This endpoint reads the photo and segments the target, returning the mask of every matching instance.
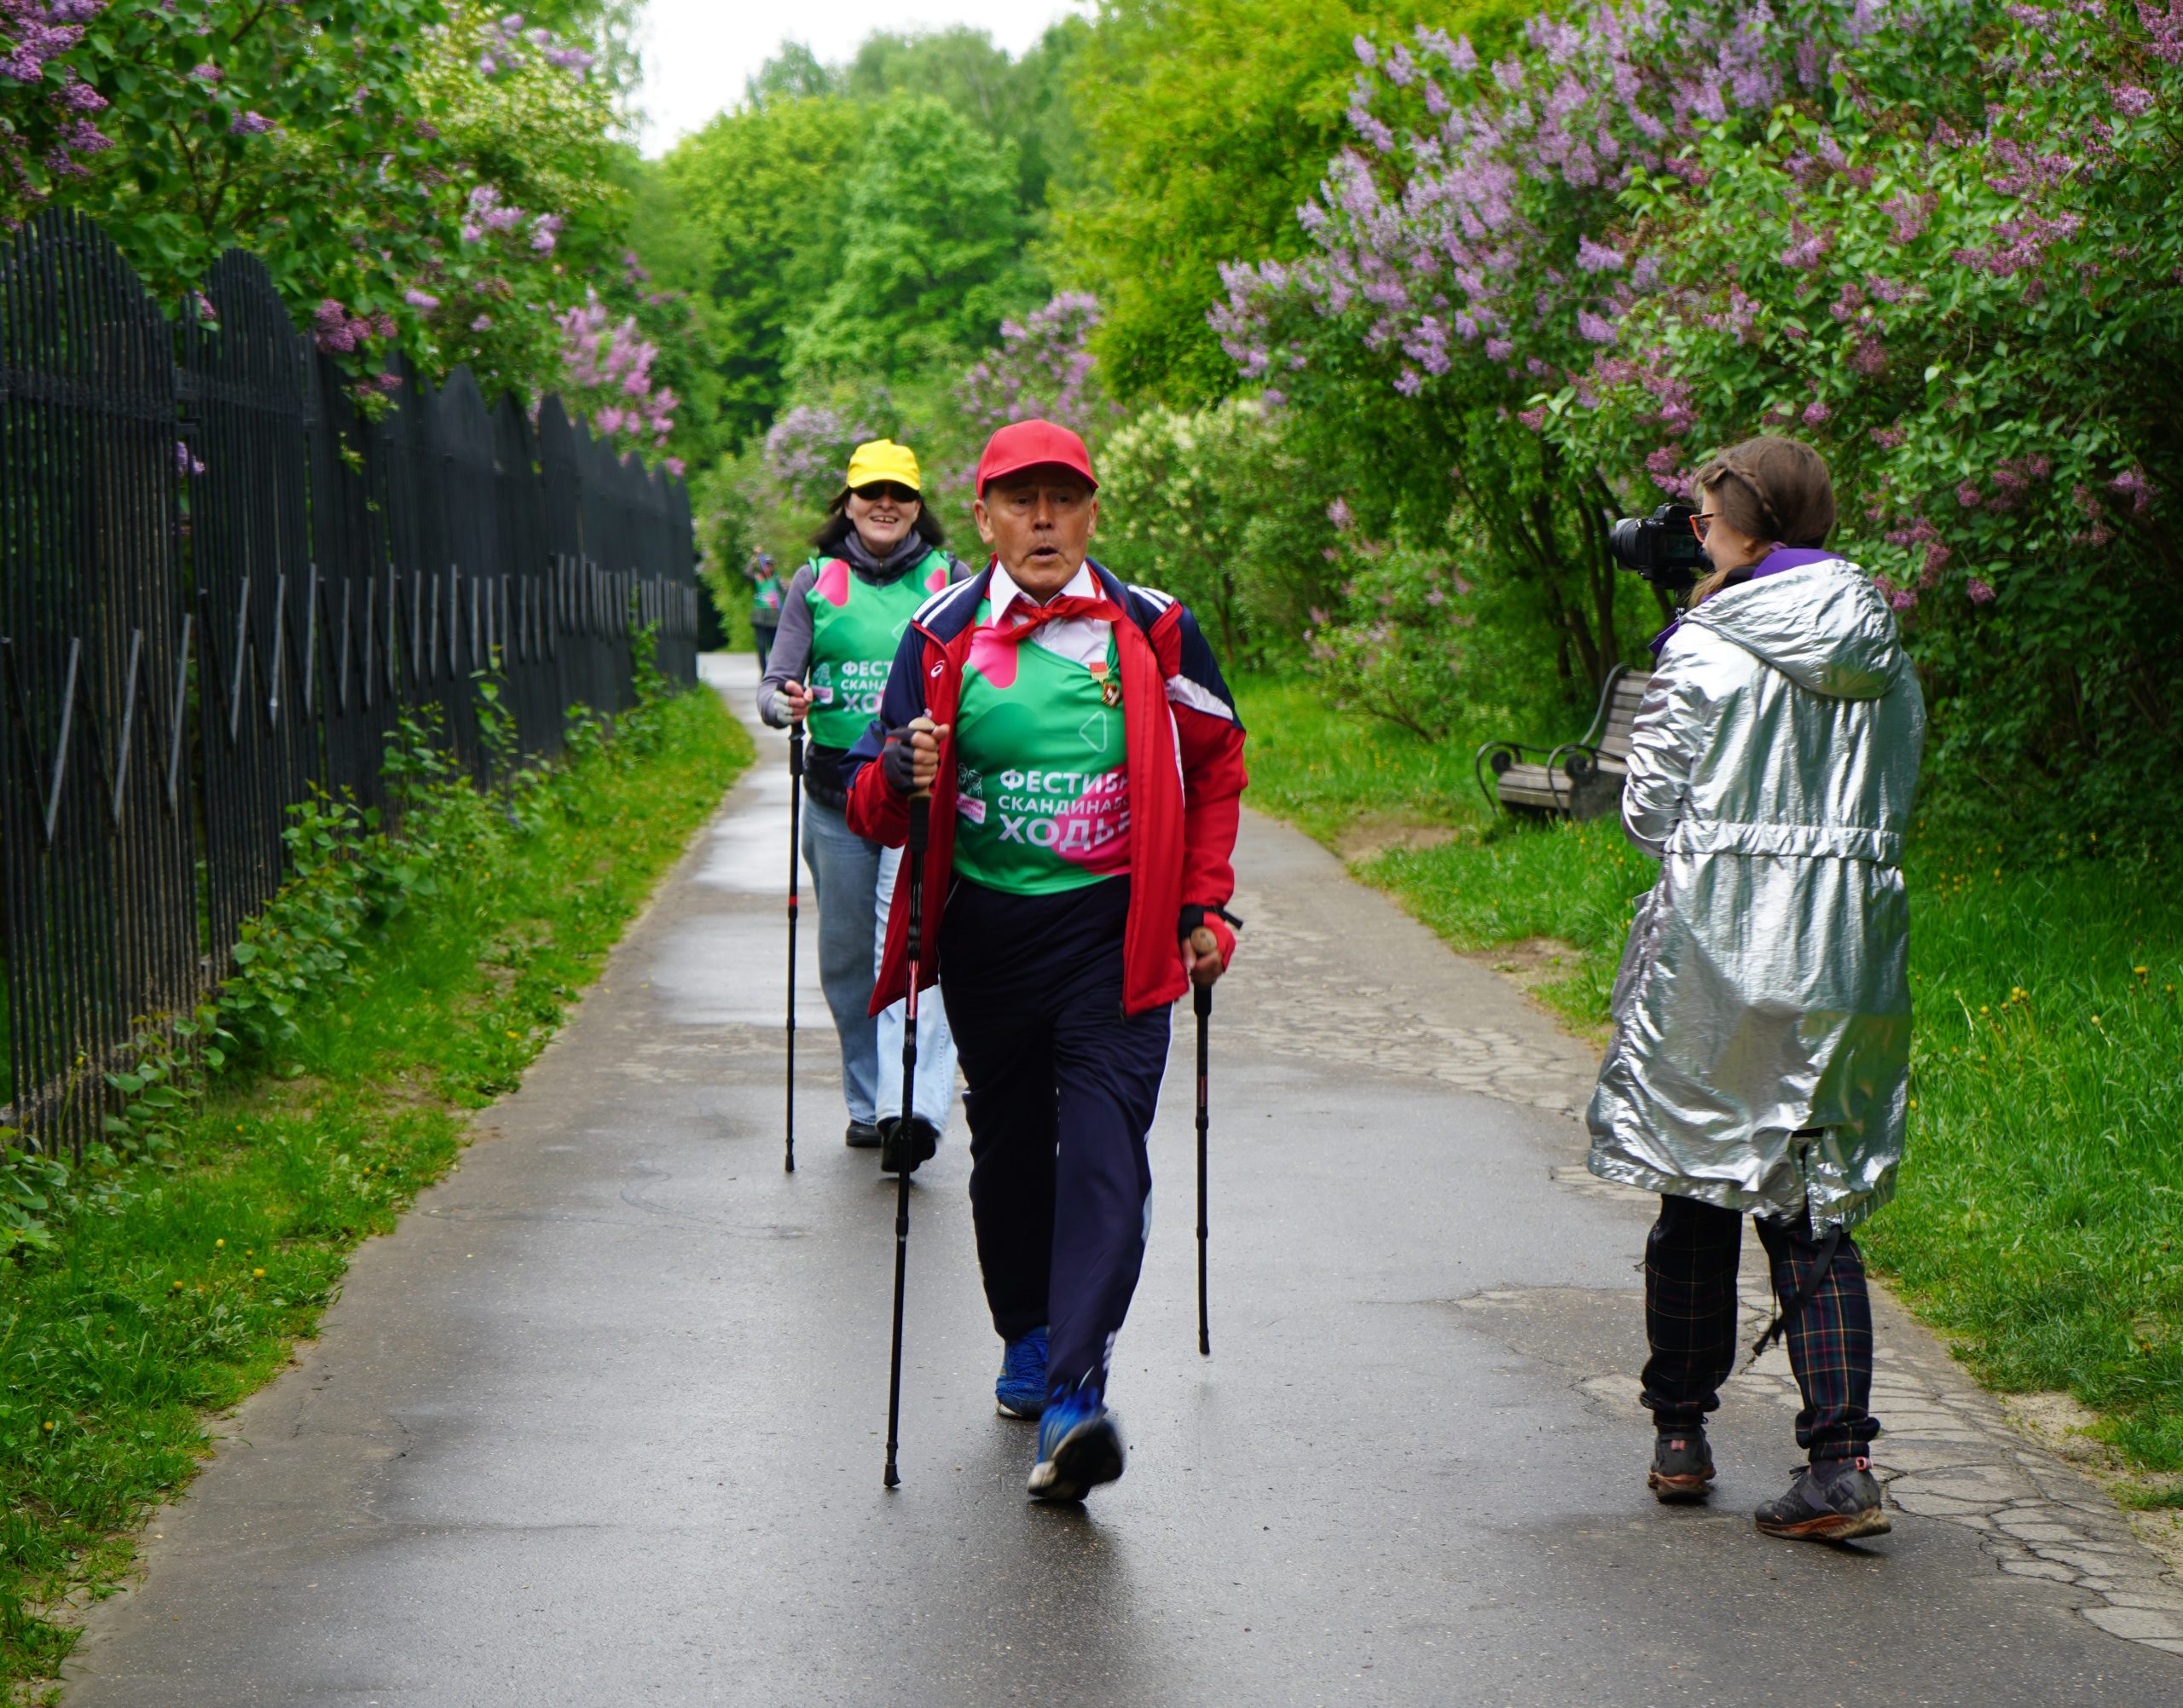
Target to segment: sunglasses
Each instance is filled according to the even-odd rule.
[[[1717,518],[1716,512],[1691,515],[1689,521],[1692,531],[1701,545],[1705,543],[1711,523]]]
[[[855,495],[868,501],[892,501],[898,504],[908,504],[920,501],[920,495],[914,489],[893,482],[877,482],[854,489]]]

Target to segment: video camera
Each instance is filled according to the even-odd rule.
[[[1689,524],[1696,512],[1688,506],[1665,502],[1647,518],[1624,518],[1613,522],[1608,536],[1609,549],[1617,560],[1664,593],[1676,597],[1691,589],[1707,567],[1703,550]]]

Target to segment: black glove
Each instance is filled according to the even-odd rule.
[[[914,756],[911,740],[912,730],[906,727],[887,731],[880,761],[884,779],[891,790],[906,799],[913,794],[915,787]]]
[[[1190,904],[1180,909],[1178,934],[1178,941],[1187,942],[1196,930],[1203,926],[1207,918],[1217,917],[1225,922],[1233,929],[1240,929],[1244,922],[1221,906],[1207,907]]]

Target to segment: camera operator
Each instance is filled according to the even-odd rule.
[[[1594,1173],[1661,1195],[1661,1213],[1647,1240],[1644,1398],[1658,1432],[1647,1483],[1662,1502],[1703,1499],[1715,1472],[1703,1425],[1734,1365],[1741,1216],[1753,1214],[1780,1306],[1759,1350],[1784,1331],[1803,1402],[1795,1430],[1810,1460],[1785,1495],[1757,1508],[1757,1528],[1773,1535],[1835,1542],[1890,1528],[1869,1464],[1872,1327],[1864,1269],[1850,1229],[1891,1196],[1903,1142],[1910,1018],[1902,849],[1920,764],[1923,698],[1888,605],[1861,570],[1823,548],[1837,512],[1826,463],[1807,445],[1762,437],[1728,449],[1699,472],[1699,513],[1688,519],[1709,561],[1686,613],[1654,643],[1658,665],[1634,724],[1622,812],[1631,841],[1662,862],[1659,878],[1636,912],[1613,994],[1614,1032],[1587,1115]]]

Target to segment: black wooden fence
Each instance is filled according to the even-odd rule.
[[[493,680],[525,753],[554,756],[575,708],[613,714],[634,703],[634,637],[648,628],[669,680],[695,680],[698,602],[687,494],[680,483],[618,455],[548,397],[533,419],[511,397],[489,407],[470,373],[458,368],[438,390],[407,371],[380,420],[366,420],[343,373],[294,329],[262,263],[230,251],[177,318],[165,316],[104,233],[78,215],[46,211],[0,248],[0,950],[5,950],[8,1092],[0,1120],[40,1149],[81,1149],[102,1113],[102,1074],[144,1021],[184,1012],[228,970],[238,928],[281,884],[288,810],[318,788],[388,811],[381,766],[387,739],[404,714],[431,713],[451,753],[484,782],[495,762],[478,723],[480,681]]]

